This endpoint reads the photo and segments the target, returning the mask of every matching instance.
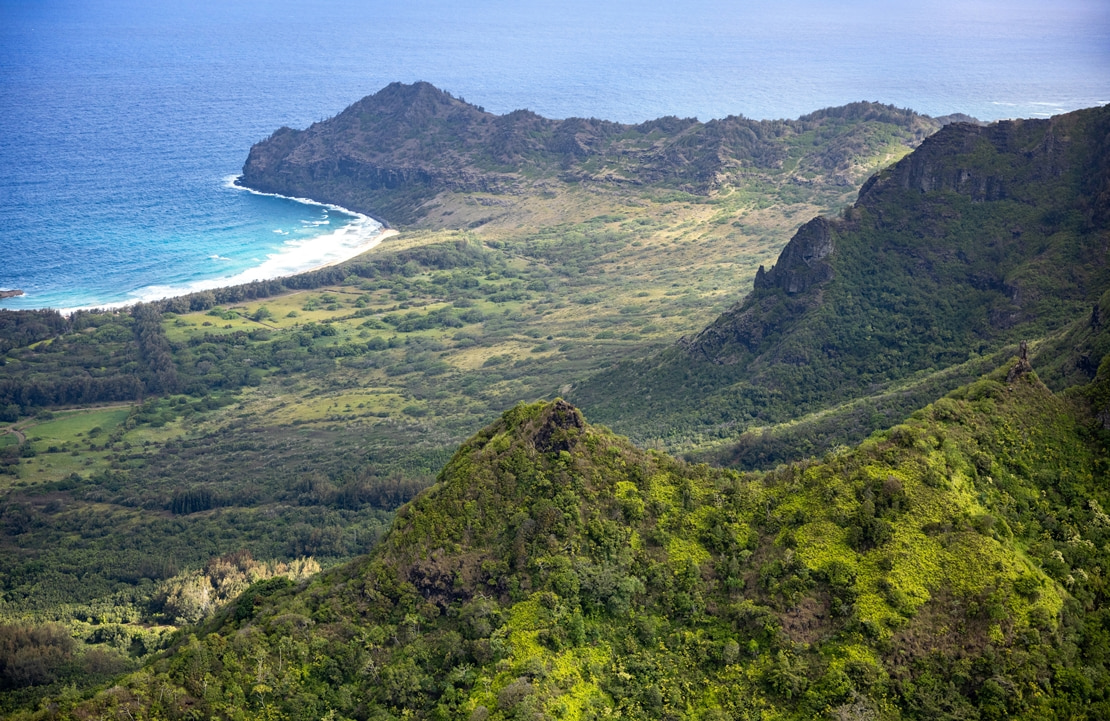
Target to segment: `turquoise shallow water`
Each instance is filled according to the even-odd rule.
[[[633,122],[670,114],[707,119],[737,113],[757,118],[794,117],[815,109],[862,99],[882,101],[936,115],[961,111],[984,119],[1042,116],[1110,101],[1110,3],[1066,0],[1050,4],[977,0],[917,3],[897,10],[890,3],[826,0],[650,2],[504,1],[465,4],[435,0],[405,2],[139,2],[119,0],[0,2],[0,288],[21,287],[28,295],[0,302],[0,308],[71,307],[125,302],[243,279],[281,275],[332,260],[370,237],[374,224],[333,209],[248,193],[229,186],[252,144],[282,125],[303,127],[394,81],[426,80],[498,113],[525,107],[550,117],[589,116]]]

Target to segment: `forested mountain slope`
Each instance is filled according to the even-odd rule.
[[[711,321],[727,304],[728,288],[773,258],[804,217],[845,204],[868,173],[906,154],[931,122],[885,106],[858,104],[759,130],[784,161],[727,174],[725,186],[691,193],[670,181],[628,183],[572,178],[561,164],[522,162],[513,193],[433,189],[438,207],[425,223],[459,229],[405,231],[360,258],[311,273],[207,291],[117,311],[74,313],[0,311],[0,691],[0,716],[71,688],[75,694],[149,659],[176,628],[204,619],[234,594],[242,578],[345,562],[372,549],[397,508],[430,483],[461,442],[521,399],[550,398],[622,358],[640,357]],[[431,88],[397,88],[413,108],[413,118],[399,111],[386,135],[420,123],[420,96]],[[664,147],[671,137],[664,133],[650,141]]]
[[[220,618],[182,641],[165,659],[74,708],[57,704],[35,718],[253,718],[585,718],[612,713],[631,718],[1099,718],[1110,712],[1105,615],[1108,540],[1105,433],[1094,418],[1107,397],[1105,367],[1095,386],[1064,399],[1053,395],[1023,360],[939,401],[857,448],[764,474],[739,474],[640,451],[619,437],[585,423],[577,410],[562,401],[518,406],[463,445],[432,487],[401,511],[389,535],[367,559],[321,575],[304,587],[280,579],[254,586]]]
[[[594,120],[584,162],[558,161],[548,141],[568,122],[488,114],[427,86],[396,86],[305,132],[281,131],[258,147],[289,180],[351,192],[422,224],[462,229],[402,233],[380,252],[324,271],[138,306],[127,313],[0,315],[7,328],[0,409],[13,423],[0,438],[4,567],[0,662],[3,708],[39,718],[582,718],[609,712],[629,717],[1102,718],[1106,709],[1107,430],[1110,426],[1110,307],[1105,265],[1109,188],[1106,108],[1040,121],[948,128],[865,186],[844,216],[805,223],[771,269],[755,270],[782,247],[771,236],[847,199],[838,185],[916,141],[919,116],[864,103],[754,130],[755,144],[720,142],[722,127],[690,121],[649,140]],[[518,406],[455,450],[461,439],[518,399],[559,395],[624,433],[734,465],[767,467],[839,445],[819,458],[748,473],[683,462],[590,425],[565,401]],[[373,187],[344,174],[364,160],[372,166],[470,169],[505,186],[452,186],[443,178]],[[755,292],[701,332],[737,280],[756,274]],[[46,408],[115,395],[143,403],[57,412]],[[496,125],[522,130],[517,156],[492,142]],[[323,156],[355,137],[392,139],[342,156]],[[316,562],[334,564],[372,552],[304,581]],[[450,459],[434,486],[394,513]],[[778,421],[784,426],[740,437],[743,428]],[[328,137],[344,123],[374,131]],[[840,443],[889,425],[854,449]],[[822,165],[841,146],[847,165]]]
[[[770,269],[759,269],[752,292],[708,327],[653,359],[619,367],[582,385],[573,398],[597,418],[641,439],[663,436],[678,429],[710,431],[723,424],[742,427],[786,420],[861,396],[869,396],[915,373],[944,369],[995,351],[1007,343],[1043,337],[1077,318],[1086,318],[1110,283],[1107,263],[1110,149],[1110,108],[1096,108],[1044,120],[1007,121],[985,127],[953,123],[924,141],[918,149],[864,184],[857,202],[838,219],[817,217],[799,230]],[[1083,377],[1090,379],[1096,364],[1088,356]],[[948,388],[970,377],[955,375]]]

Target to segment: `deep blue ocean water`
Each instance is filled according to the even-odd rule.
[[[876,100],[935,115],[962,112],[984,119],[1042,116],[1110,102],[1110,4],[1102,0],[977,0],[923,1],[904,7],[880,0],[694,0],[683,4],[653,0],[498,0],[475,3],[422,0],[402,2],[253,0],[176,2],[120,0],[0,0],[0,288],[22,288],[28,295],[0,302],[2,308],[90,306],[170,295],[211,284],[286,274],[356,252],[372,235],[372,223],[332,209],[239,191],[229,185],[251,146],[281,125],[304,128],[393,81],[426,80],[497,113],[525,107],[550,117],[589,116],[633,123],[660,116],[780,118],[857,100]]]

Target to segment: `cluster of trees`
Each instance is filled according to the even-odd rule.
[[[1110,709],[1110,660],[1102,610],[1110,590],[1101,573],[1110,537],[1099,473],[1110,441],[1081,401],[1106,395],[1103,385],[1065,403],[1028,374],[1006,383],[1005,368],[994,377],[955,393],[860,447],[763,474],[746,474],[680,463],[583,423],[576,410],[561,402],[518,407],[465,443],[444,470],[435,489],[408,506],[370,558],[321,574],[303,588],[272,580],[253,585],[201,635],[181,642],[172,656],[71,712],[90,715],[116,703],[137,712],[169,714],[186,707],[221,718],[248,710],[290,718],[321,715],[507,718],[564,712],[574,702],[627,717],[864,714],[895,708],[903,718],[1097,717]],[[207,586],[191,581],[175,593],[200,598]]]
[[[830,253],[819,260],[829,272],[804,288],[766,282],[683,347],[640,362],[626,362],[581,384],[573,397],[602,421],[643,440],[673,435],[701,441],[732,435],[745,425],[778,423],[891,388],[915,375],[954,367],[1018,341],[1057,333],[1079,317],[1085,321],[1107,287],[1106,264],[1099,254],[1098,225],[1077,209],[1087,204],[1079,190],[1091,172],[1089,153],[1099,155],[1094,132],[1077,134],[1067,172],[1042,174],[1040,164],[1052,162],[1044,149],[1019,156],[1007,150],[1017,140],[1034,145],[1052,134],[1048,122],[982,132],[966,126],[936,135],[921,149],[878,176],[840,220],[826,222]],[[781,278],[807,271],[810,236],[800,231],[782,253],[774,272]],[[782,458],[775,448],[757,449],[759,440],[748,437],[737,456]],[[1075,370],[1055,363],[1046,381],[1055,386],[1064,376],[1077,380]],[[975,377],[970,366],[967,373],[945,375],[943,393]],[[1097,364],[1087,356],[1083,383],[1090,380]],[[928,165],[930,178],[910,181]],[[857,438],[832,436],[832,444]],[[1093,122],[1096,118],[1085,116],[1074,122]]]
[[[162,325],[162,314],[151,305],[139,304],[132,309],[133,326],[139,357],[143,366],[142,375],[144,386],[148,393],[162,395],[179,392],[181,385],[171,349]]]
[[[25,346],[60,334],[72,328],[70,322],[57,311],[48,310],[20,311],[0,310],[0,353],[5,353],[11,349]]]
[[[354,279],[403,278],[430,270],[504,267],[504,259],[481,249],[479,245],[461,241],[378,255],[371,260],[355,262],[290,277],[207,291],[132,307],[130,314],[79,311],[66,318],[54,311],[0,311],[0,335],[4,340],[0,352],[19,362],[7,364],[0,385],[0,409],[6,417],[57,406],[140,400],[144,395],[162,395],[184,392],[199,396],[215,391],[258,384],[265,369],[291,364],[299,370],[314,351],[299,335],[270,344],[264,333],[207,334],[176,347],[166,339],[162,314],[207,310],[295,290],[313,289]],[[396,319],[400,333],[435,327],[457,327],[482,320],[482,313],[473,309],[459,313],[447,310],[425,315],[411,315]],[[501,302],[527,296],[523,289],[497,287]],[[309,325],[305,330],[309,341],[322,335],[335,335],[332,327]],[[478,281],[460,280],[456,290],[478,298]]]
[[[13,337],[5,336],[3,376],[0,380],[0,408],[10,415],[11,406],[17,406],[20,413],[28,413],[35,409],[70,404],[87,404],[106,401],[133,400],[142,396],[145,389],[139,374],[140,364],[130,317],[112,313],[77,312],[66,318],[53,311],[0,311],[12,327]],[[18,344],[9,343],[13,339],[18,339]]]
[[[0,688],[8,690],[49,683],[57,679],[74,660],[75,643],[65,628],[57,625],[0,625]]]

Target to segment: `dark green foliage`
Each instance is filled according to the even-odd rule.
[[[0,404],[10,416],[13,406],[26,415],[37,409],[58,405],[87,404],[108,401],[128,401],[141,397],[145,387],[139,373],[140,365],[138,347],[130,318],[113,313],[76,312],[67,319],[53,312],[39,311],[2,311],[14,336],[4,336],[6,357],[17,362],[5,362],[0,377]],[[40,336],[47,329],[51,331],[45,339]],[[39,334],[30,333],[33,328],[39,328]]]
[[[5,353],[13,348],[24,346],[59,335],[70,328],[70,322],[56,311],[49,310],[31,311],[18,311],[0,310],[0,353]]]
[[[1105,208],[1082,191],[1110,163],[1103,142],[1110,123],[1110,112],[1102,107],[1042,121],[1003,123],[985,128],[959,124],[941,130],[903,160],[867,181],[856,204],[839,220],[818,219],[801,228],[771,270],[758,274],[752,294],[702,332],[652,359],[626,363],[583,384],[573,397],[600,419],[643,440],[679,434],[703,438],[731,434],[747,426],[777,423],[863,396],[873,396],[918,373],[933,373],[997,351],[1004,345],[1058,331],[1081,315],[1090,315],[1090,336],[1103,318],[1099,298],[1110,285],[1110,270],[1103,252]],[[1071,364],[1050,373],[1073,382],[1093,378],[1095,349],[1074,337],[1074,353],[1050,356]],[[777,461],[784,454],[749,437],[734,452],[736,459]],[[949,375],[932,389],[942,393],[970,380],[975,375]],[[808,437],[804,454],[853,437],[835,434],[820,446]],[[865,431],[878,427],[864,420]]]
[[[1100,613],[1108,590],[1099,573],[1110,532],[1101,505],[1110,501],[1098,480],[1106,449],[1091,435],[1090,416],[1050,394],[1031,373],[1008,381],[1004,372],[929,406],[901,426],[819,461],[748,475],[679,463],[583,423],[578,411],[561,401],[517,407],[463,445],[431,488],[401,510],[392,529],[369,558],[323,574],[303,590],[282,579],[251,587],[219,620],[140,676],[129,677],[112,697],[98,696],[74,713],[96,714],[119,702],[136,714],[175,714],[187,706],[215,718],[267,713],[291,719],[307,716],[508,718],[539,713],[581,718],[584,708],[606,708],[630,718],[732,718],[772,711],[790,719],[887,711],[907,719],[1095,716],[1108,703],[1105,634]],[[992,454],[990,479],[976,468],[983,451]]]
[[[424,478],[445,456],[431,452],[421,468],[412,464],[415,453],[401,465],[394,459],[351,452],[358,440],[320,430],[305,434],[290,428],[243,430],[233,441],[221,433],[147,450],[135,448],[122,456],[117,470],[71,478],[48,486],[9,493],[0,508],[3,549],[0,565],[4,594],[32,608],[44,609],[61,602],[84,603],[125,590],[143,578],[161,578],[161,565],[148,563],[153,558],[192,568],[214,557],[243,548],[260,558],[292,558],[310,554],[324,561],[349,558],[369,550],[394,509],[427,485]],[[132,420],[146,417],[156,424],[166,410],[153,401],[138,409]],[[116,511],[107,514],[94,509],[97,503],[109,503]],[[242,468],[255,469],[246,476]]]
[[[62,626],[44,626],[2,625],[0,629],[0,688],[7,690],[49,683],[57,679],[74,660],[74,641]]]
[[[204,488],[180,491],[173,496],[170,504],[170,511],[175,514],[188,514],[208,510],[215,505],[215,500],[211,490]]]
[[[13,403],[0,407],[0,422],[6,422],[10,423],[18,420],[21,410],[20,406]]]
[[[147,392],[154,394],[171,394],[179,391],[179,379],[170,346],[165,336],[162,326],[162,316],[153,306],[139,304],[132,309],[133,325],[141,361],[145,367],[142,375]]]

